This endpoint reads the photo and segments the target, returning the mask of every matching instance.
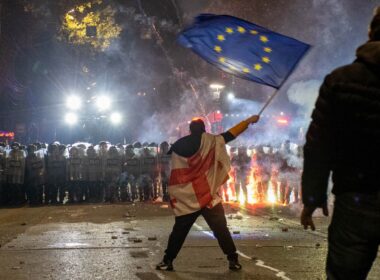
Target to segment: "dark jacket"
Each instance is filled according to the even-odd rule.
[[[181,138],[174,143],[171,147],[168,153],[170,155],[173,151],[180,156],[188,158],[192,156],[198,151],[201,144],[202,134],[191,134],[189,135]],[[225,132],[220,135],[224,138],[225,142],[226,143],[227,143],[235,139],[235,137],[228,131]]]
[[[380,191],[380,57],[380,41],[369,42],[358,48],[356,61],[349,65],[337,69],[327,76],[321,88],[312,116],[312,121],[308,130],[304,150],[304,169],[302,179],[303,202],[307,206],[320,206],[327,200],[327,192],[328,180],[331,170],[333,175],[333,193],[337,195],[348,192],[367,193],[375,193]]]

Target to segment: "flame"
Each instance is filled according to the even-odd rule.
[[[276,203],[277,197],[274,191],[274,189],[272,185],[272,183],[270,180],[269,183],[267,197],[269,199],[267,199],[269,203]]]

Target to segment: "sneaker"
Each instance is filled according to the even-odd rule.
[[[160,263],[156,265],[156,270],[161,270],[172,271],[174,270],[173,266],[172,261],[164,261],[160,262]]]
[[[229,260],[229,269],[232,270],[236,271],[241,269],[242,267],[238,260]]]

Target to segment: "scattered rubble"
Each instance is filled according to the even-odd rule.
[[[126,212],[123,216],[123,217],[127,218],[131,218],[136,216],[134,215],[133,215],[128,212]]]

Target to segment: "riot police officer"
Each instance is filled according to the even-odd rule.
[[[138,197],[137,182],[136,183],[137,180],[140,176],[141,171],[140,170],[140,160],[138,156],[135,152],[135,150],[134,146],[130,144],[126,146],[126,150],[125,157],[126,155],[125,170],[128,174],[127,181],[127,187],[128,187],[130,191],[129,192],[131,196],[131,201],[135,201]]]
[[[168,192],[168,186],[170,173],[171,155],[168,154],[169,148],[169,143],[165,141],[160,144],[159,153],[159,182],[161,186],[162,192],[163,201],[169,202],[168,201],[170,200]]]
[[[69,153],[68,168],[69,193],[69,202],[82,202],[83,200],[84,193],[83,192],[82,184],[83,180],[82,171],[82,165],[83,163],[79,148],[74,146],[70,149]]]
[[[157,165],[157,158],[154,149],[150,149],[153,147],[145,147],[142,149],[141,160],[141,175],[139,180],[140,194],[145,202],[153,198],[155,198],[156,192],[154,191],[153,184],[155,177]],[[141,196],[140,199],[141,201]]]
[[[236,177],[235,182],[235,186],[236,200],[238,200],[240,195],[240,189],[242,190],[245,198],[245,201],[248,201],[247,180],[248,176],[250,175],[251,167],[251,160],[249,156],[247,154],[247,148],[244,146],[240,146],[239,148],[238,146],[238,151],[237,155],[233,156],[231,162],[232,165],[235,171]]]
[[[37,147],[32,144],[27,146],[26,168],[25,179],[27,194],[28,199],[31,206],[41,205],[43,201],[43,187],[45,183],[45,163],[43,155],[37,152]]]
[[[54,204],[58,203],[57,198],[59,191],[59,201],[61,204],[64,203],[65,193],[67,188],[66,183],[66,163],[66,146],[58,143],[53,143],[48,146],[47,161],[47,187],[45,191],[45,203],[47,204],[49,203]]]
[[[87,155],[85,163],[85,178],[87,185],[88,189],[87,193],[89,202],[102,202],[102,194],[100,185],[102,180],[101,175],[101,162],[96,150],[95,150],[94,146],[89,146],[87,149]]]
[[[115,202],[118,196],[117,193],[117,186],[118,180],[122,172],[122,165],[121,158],[119,152],[116,147],[117,146],[111,146],[108,152],[106,167],[106,173],[105,180],[106,184],[105,195],[105,201],[108,202]]]
[[[25,202],[25,193],[23,189],[25,173],[25,154],[18,143],[14,143],[8,157],[7,156],[6,163],[7,185],[7,189],[6,193],[8,194],[7,200],[9,204],[14,205],[21,204]]]
[[[108,154],[108,144],[106,141],[102,141],[97,145],[99,146],[98,150],[98,154],[100,161],[101,165],[100,174],[100,179],[99,188],[100,200],[103,201],[104,201],[104,197],[106,185],[106,170]]]

